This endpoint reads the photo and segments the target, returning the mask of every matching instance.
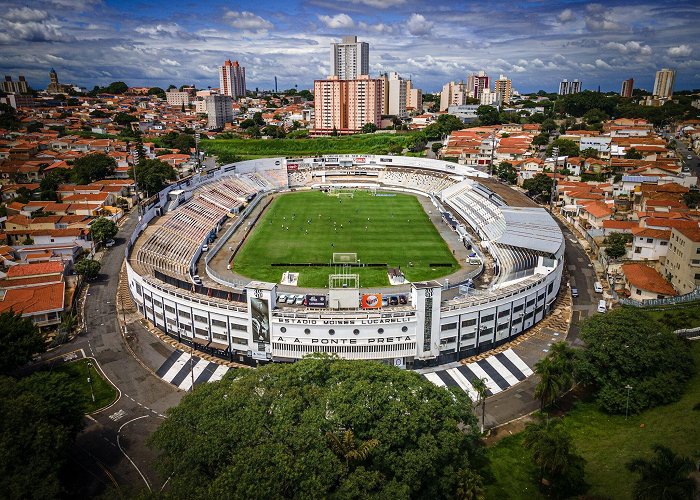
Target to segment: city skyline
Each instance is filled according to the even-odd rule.
[[[350,35],[370,44],[370,75],[394,70],[427,92],[436,92],[447,82],[465,80],[469,74],[483,70],[494,80],[501,73],[513,81],[513,88],[525,93],[542,89],[555,93],[562,78],[583,80],[585,88],[619,91],[622,80],[634,78],[636,87],[652,90],[656,71],[664,67],[676,69],[675,90],[700,88],[700,50],[693,45],[700,31],[700,7],[691,2],[633,4],[629,2],[542,2],[509,6],[509,11],[499,10],[498,5],[439,1],[428,4],[407,0],[316,0],[257,3],[245,0],[234,5],[209,2],[206,6],[153,4],[91,0],[50,0],[33,2],[31,8],[17,2],[4,2],[0,22],[0,70],[3,75],[24,75],[32,87],[42,89],[48,84],[48,71],[55,67],[62,83],[73,83],[90,87],[120,80],[134,86],[160,86],[190,84],[205,88],[219,85],[218,68],[225,59],[237,59],[246,69],[247,88],[273,89],[275,75],[281,88],[313,88],[313,80],[331,75],[328,52],[331,43]]]

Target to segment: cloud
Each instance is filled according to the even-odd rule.
[[[34,9],[26,7],[16,8],[8,10],[3,16],[4,19],[8,21],[27,22],[32,22],[43,21],[49,17],[48,13],[44,10]]]
[[[409,18],[406,23],[406,27],[410,34],[416,36],[422,36],[428,34],[431,30],[433,26],[433,22],[427,20],[424,16],[420,14],[414,13]]]
[[[566,23],[574,20],[574,17],[573,12],[571,9],[567,8],[562,11],[557,17],[558,20],[562,23]]]
[[[603,60],[599,58],[600,59],[596,59],[595,64],[596,67],[603,69],[612,69],[612,68],[608,63]]]
[[[682,45],[671,47],[667,50],[667,54],[672,57],[686,57],[691,55],[692,51],[692,47],[686,44],[682,44]]]
[[[244,31],[260,31],[272,29],[274,24],[253,13],[248,11],[227,11],[224,16],[225,21],[234,28]]]
[[[390,33],[395,31],[393,26],[382,23],[373,24],[369,24],[365,22],[360,22],[357,26],[361,29],[367,31],[379,33]]]
[[[334,16],[322,15],[318,15],[318,19],[325,24],[325,26],[332,29],[345,28],[350,28],[354,27],[354,22],[352,18],[348,15],[344,13],[340,13]]]
[[[626,30],[622,25],[611,18],[611,13],[604,8],[603,5],[597,3],[587,4],[585,9],[586,13],[585,22],[586,28],[590,31],[619,31]]]
[[[383,9],[400,5],[404,4],[407,0],[349,0],[354,4],[359,4],[377,8]]]
[[[631,54],[650,55],[652,51],[651,47],[636,41],[629,41],[624,43],[614,42],[609,42],[604,45],[604,47],[613,50],[615,50],[623,54]]]
[[[168,66],[180,66],[182,65],[178,62],[174,60],[165,58],[161,58],[160,61],[159,61],[161,65]]]

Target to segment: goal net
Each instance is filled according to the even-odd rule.
[[[342,198],[340,197],[354,198],[354,190],[353,190],[331,187],[328,193],[329,196],[333,196],[335,197]]]
[[[339,252],[337,253],[333,253],[333,264],[352,264],[357,263],[357,253],[349,253]]]

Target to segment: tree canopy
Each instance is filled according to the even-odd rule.
[[[551,192],[553,182],[552,178],[543,173],[537,173],[534,177],[527,179],[523,182],[523,187],[532,196],[540,194],[544,194],[549,195]]]
[[[15,314],[14,311],[6,311],[0,314],[0,348],[0,374],[7,374],[30,361],[32,357],[35,353],[40,353],[45,351],[45,345],[43,336],[30,318],[23,318],[20,313]]]
[[[86,258],[79,261],[75,264],[75,269],[76,273],[82,276],[89,281],[97,277],[101,268],[101,263],[96,260]]]
[[[102,153],[93,153],[82,157],[74,161],[72,173],[74,180],[77,184],[88,184],[94,181],[103,179],[113,174],[117,165],[116,160]]]
[[[565,156],[574,157],[579,155],[579,148],[577,144],[573,141],[569,139],[562,139],[560,138],[555,140],[548,146],[547,151],[547,156],[552,156],[554,147],[559,147],[559,156]]]
[[[128,89],[128,85],[124,82],[120,81],[116,81],[111,83],[106,87],[102,89],[102,91],[111,94],[121,94],[125,93]]]
[[[691,458],[677,455],[670,449],[661,445],[653,446],[654,454],[651,459],[638,458],[626,464],[627,468],[632,472],[641,474],[634,487],[634,499],[639,500],[676,499],[693,499],[697,488],[695,481],[690,475],[695,469],[695,464]]]
[[[177,498],[243,497],[290,498],[410,498],[452,498],[462,485],[458,479],[473,471],[477,479],[484,457],[476,436],[476,421],[469,400],[463,390],[438,388],[417,374],[369,361],[351,361],[315,356],[290,365],[272,364],[253,370],[231,370],[222,381],[200,386],[168,412],[168,417],[151,438],[151,443],[162,450],[158,465],[166,475],[171,475],[170,495]]]
[[[129,174],[131,178],[134,178],[139,188],[146,191],[149,194],[157,193],[165,187],[167,181],[176,179],[176,174],[172,166],[160,160],[154,159],[144,159],[136,167],[132,167]]]
[[[682,395],[688,380],[694,371],[694,364],[686,342],[667,330],[665,326],[658,323],[642,310],[635,308],[619,308],[602,315],[593,316],[582,322],[580,338],[586,343],[586,347],[578,352],[576,363],[576,375],[578,380],[594,388],[598,405],[605,411],[612,413],[626,413],[628,393],[629,395],[629,413],[636,413],[648,408],[678,400]],[[632,387],[628,392],[626,386]]]
[[[71,382],[71,378],[64,374],[41,372],[19,380],[0,376],[0,444],[2,451],[0,455],[0,474],[2,478],[2,496],[6,498],[60,498],[65,492],[61,483],[61,470],[68,458],[69,448],[82,426],[83,401],[80,393]]]
[[[94,241],[97,241],[103,243],[113,238],[117,234],[118,230],[116,223],[111,220],[104,217],[100,217],[94,220],[90,226],[90,233]]]
[[[612,233],[606,237],[606,241],[605,252],[608,257],[615,259],[622,257],[627,253],[626,245],[631,242],[633,237],[631,234],[619,233]]]

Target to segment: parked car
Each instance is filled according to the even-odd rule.
[[[277,302],[280,303],[287,303],[287,295],[283,294],[280,294],[277,299]]]
[[[601,283],[596,281],[594,284],[594,291],[597,293],[603,293],[603,288]]]
[[[297,294],[294,303],[296,305],[302,305],[306,296],[299,294],[298,296]]]
[[[203,283],[200,276],[198,275],[193,275],[192,280],[193,278],[194,283],[201,286]]]
[[[202,246],[202,252],[207,252],[209,248],[208,245],[209,244],[206,244]]]
[[[602,313],[606,313],[607,309],[606,301],[604,300],[600,300],[597,307],[597,312]]]
[[[694,157],[690,154],[688,154],[687,157],[688,160],[692,160],[693,158]]]
[[[579,290],[575,287],[572,287],[571,290],[571,294],[573,298],[577,298],[579,296],[578,291]]]
[[[109,239],[105,244],[106,247],[111,247],[115,245],[115,240],[113,239]]]

